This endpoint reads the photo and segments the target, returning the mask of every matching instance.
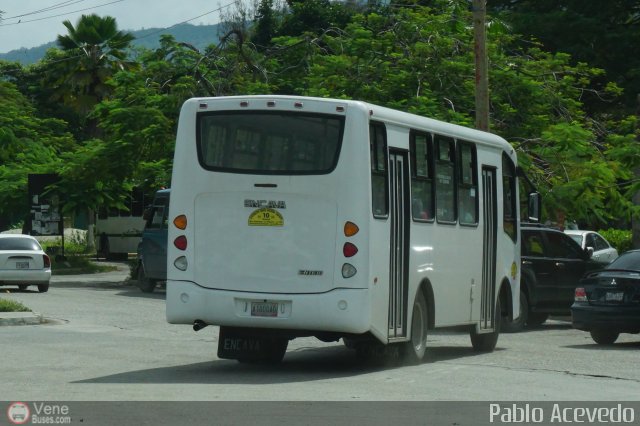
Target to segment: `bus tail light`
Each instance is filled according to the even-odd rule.
[[[353,256],[358,253],[358,248],[353,244],[349,242],[348,242],[344,244],[343,249],[343,255],[348,258]]]
[[[187,225],[187,217],[184,215],[180,215],[176,217],[175,217],[173,221],[174,226],[179,229],[182,230],[186,229]]]
[[[354,276],[357,272],[356,268],[352,265],[348,263],[344,263],[342,267],[342,274],[343,278],[350,278]]]
[[[350,237],[355,235],[359,232],[359,228],[355,223],[348,221],[347,221],[344,226],[344,234],[346,237]]]
[[[174,241],[174,246],[180,250],[186,250],[187,246],[187,239],[185,236],[181,235],[182,236],[178,236]]]
[[[48,268],[51,267],[51,261],[49,256],[45,254],[43,254],[43,260],[44,268]]]
[[[585,289],[580,287],[575,289],[575,293],[574,300],[578,302],[585,302],[587,301],[587,297]]]
[[[181,256],[174,260],[174,266],[178,269],[182,271],[184,271],[186,270],[188,266],[188,262],[186,257],[185,256]]]

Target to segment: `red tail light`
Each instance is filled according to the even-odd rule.
[[[178,236],[174,241],[174,243],[175,247],[181,250],[186,250],[187,246],[187,238],[184,236]]]
[[[575,293],[574,300],[576,301],[585,302],[588,300],[587,297],[586,292],[584,288],[577,288],[575,289]]]
[[[351,257],[358,253],[358,248],[353,244],[348,242],[344,244],[343,249],[343,253],[345,257]]]
[[[43,255],[43,259],[44,267],[46,268],[51,267],[51,261],[49,256],[45,254]]]

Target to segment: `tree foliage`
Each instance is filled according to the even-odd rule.
[[[138,51],[135,62],[125,48],[131,38],[117,30],[115,19],[84,16],[75,27],[66,21],[67,35],[58,37],[61,49],[52,49],[43,61],[25,69],[15,64],[0,64],[5,93],[12,101],[1,115],[9,125],[1,127],[0,201],[24,197],[15,186],[20,173],[54,169],[62,175],[61,187],[68,196],[67,210],[122,205],[123,196],[134,186],[149,192],[169,184],[175,131],[180,105],[189,97],[271,93],[358,99],[467,126],[474,125],[474,52],[472,22],[467,0],[376,2],[289,1],[283,9],[281,2],[257,1],[255,10],[238,9],[223,28],[218,42],[203,51],[165,35],[158,49]],[[640,166],[636,121],[621,99],[623,80],[614,72],[612,80],[597,60],[574,50],[564,51],[561,44],[549,49],[543,40],[524,43],[515,23],[526,4],[528,13],[537,13],[532,1],[493,2],[495,15],[488,18],[491,130],[510,141],[519,154],[519,162],[543,192],[548,219],[560,214],[597,228],[635,214],[630,195],[639,189],[632,172]],[[610,11],[613,28],[621,25],[623,13]],[[19,209],[15,201],[10,202],[1,214]],[[634,14],[627,13],[630,25],[635,25]]]

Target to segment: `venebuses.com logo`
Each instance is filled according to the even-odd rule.
[[[7,416],[10,422],[13,424],[19,425],[27,423],[29,420],[31,412],[29,407],[27,403],[21,402],[14,402],[9,405],[7,411]]]
[[[28,404],[24,402],[13,402],[7,408],[7,416],[11,424],[22,425],[28,422],[31,424],[71,424],[71,419],[69,407],[65,404],[41,402],[32,402]]]

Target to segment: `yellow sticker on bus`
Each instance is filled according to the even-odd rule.
[[[273,209],[269,208],[262,208],[252,212],[249,217],[248,222],[248,226],[274,226],[278,227],[283,226],[284,222],[283,217],[279,212]]]

